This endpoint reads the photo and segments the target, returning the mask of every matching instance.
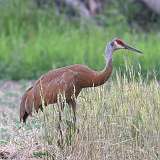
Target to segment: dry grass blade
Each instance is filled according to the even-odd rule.
[[[58,118],[59,109],[57,105],[51,105],[45,108],[44,109],[44,113],[40,112],[29,119],[26,125],[21,127],[18,131],[19,124],[17,121],[17,112],[1,112],[1,128],[0,137],[3,141],[1,139],[1,148],[5,146],[7,150],[4,151],[11,153],[8,149],[9,148],[15,147],[14,159],[23,158],[28,158],[57,159],[79,160],[96,159],[108,159],[115,160],[119,159],[140,160],[158,160],[160,157],[160,90],[159,85],[155,80],[146,82],[142,80],[141,75],[137,81],[133,74],[131,71],[129,79],[124,76],[123,77],[118,74],[116,80],[112,80],[102,87],[86,89],[80,95],[78,99],[77,116],[77,128],[79,129],[79,133],[71,133],[72,137],[70,139],[72,145],[68,145],[66,140],[67,130],[66,131],[68,125],[66,121],[72,121],[72,113],[66,104],[64,111],[61,111],[62,117],[61,128],[63,132],[64,141],[63,145],[63,149],[57,146],[57,141],[59,138],[59,134],[57,130]],[[17,109],[10,108],[10,110],[14,111]]]

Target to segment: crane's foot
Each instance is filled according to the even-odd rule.
[[[76,123],[71,121],[66,120],[67,128],[67,129],[71,129],[71,131],[73,134],[78,133],[79,133],[79,129],[76,127]]]
[[[75,123],[71,121],[66,120],[67,127],[66,130],[66,143],[67,145],[71,145],[74,140],[76,136],[76,134],[80,133],[79,132],[79,129],[77,128]]]
[[[64,148],[63,147],[64,144],[62,131],[60,123],[58,125],[59,138],[57,142],[57,143],[60,148]]]
[[[78,127],[76,131],[77,133],[78,135],[80,131]]]
[[[57,141],[57,144],[59,148],[63,149],[64,146],[61,140],[59,138]]]

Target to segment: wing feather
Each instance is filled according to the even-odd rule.
[[[44,100],[44,103],[46,107],[48,104],[52,104],[57,102],[57,96],[58,94],[63,92],[67,98],[69,100],[74,92],[74,85],[76,85],[77,72],[74,71],[68,68],[66,69],[62,68],[61,70],[57,70],[48,72],[48,74],[43,75],[40,79],[35,82],[34,85],[27,90],[22,97],[20,107],[20,121],[21,121],[25,122],[28,116],[32,114],[32,112],[33,106],[38,113],[39,108],[42,109],[42,100]]]

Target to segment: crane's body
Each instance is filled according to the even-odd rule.
[[[72,107],[74,115],[75,117],[76,107],[76,99],[82,89],[88,87],[95,87],[103,84],[107,81],[110,76],[112,72],[112,52],[118,49],[128,49],[141,53],[141,52],[135,49],[130,47],[127,45],[122,41],[118,39],[115,39],[107,45],[105,53],[106,53],[105,58],[106,56],[106,64],[105,68],[101,71],[99,72],[91,69],[84,65],[78,64],[73,65],[49,71],[49,72],[41,76],[25,93],[22,98],[20,106],[20,120],[24,122],[25,122],[28,116],[32,114],[32,108],[34,107],[37,113],[39,109],[42,109],[42,103],[44,100],[44,105],[46,106],[50,104],[53,104],[58,102],[58,96],[59,94],[63,94],[65,96],[66,102],[70,106]]]
[[[45,106],[52,104],[57,103],[58,98],[58,94],[64,94],[65,96],[66,102],[70,105],[74,105],[71,103],[75,103],[75,99],[79,94],[82,89],[82,88],[91,87],[95,87],[100,85],[104,83],[109,77],[112,71],[112,66],[106,70],[107,74],[106,75],[103,71],[100,73],[91,69],[84,65],[79,64],[75,64],[70,66],[61,68],[54,70],[52,70],[40,77],[40,79],[35,82],[32,87],[29,88],[26,92],[22,98],[21,106],[25,106],[26,107],[21,107],[20,116],[20,117],[24,117],[23,118],[24,123],[28,115],[32,113],[32,107],[34,106],[35,110],[38,112],[39,108],[43,107],[42,106],[42,98],[44,101]]]

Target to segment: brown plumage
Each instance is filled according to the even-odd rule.
[[[46,107],[49,104],[53,104],[58,102],[58,95],[60,94],[65,95],[66,103],[67,103],[72,107],[74,115],[75,117],[76,111],[76,99],[82,89],[88,87],[95,87],[103,84],[107,81],[110,76],[112,72],[112,52],[118,49],[128,49],[141,53],[141,52],[135,49],[130,47],[123,42],[123,41],[119,39],[115,39],[109,43],[106,48],[105,54],[106,60],[106,64],[105,68],[101,71],[100,72],[96,71],[93,70],[84,65],[78,64],[73,65],[49,71],[48,73],[43,75],[26,91],[22,97],[20,107],[20,121],[21,121],[25,122],[28,116],[32,114],[32,108],[34,107],[37,113],[39,109],[43,110],[42,105],[42,98]]]

